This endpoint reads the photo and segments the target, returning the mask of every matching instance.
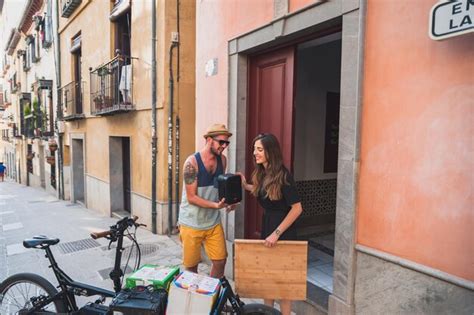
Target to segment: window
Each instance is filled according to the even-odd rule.
[[[29,71],[31,67],[32,63],[36,62],[37,61],[36,57],[36,53],[35,38],[33,35],[28,35],[26,38],[27,48],[26,46],[26,51],[22,53],[23,55],[23,68],[25,72]]]
[[[120,52],[120,54],[126,56],[130,56],[131,54],[131,10],[128,10],[121,15],[114,21],[115,27],[115,43],[114,47],[116,52]]]
[[[43,48],[47,48],[50,47],[53,41],[52,17],[52,0],[47,0],[47,11],[43,19],[42,38],[42,42]]]
[[[36,32],[35,36],[34,34],[34,40],[33,44],[34,48],[34,54],[35,58],[31,61],[34,62],[34,63],[39,61],[40,59],[40,55],[41,41],[40,39],[41,37],[39,32]]]
[[[45,49],[50,47],[52,43],[53,39],[52,20],[52,0],[47,0],[46,11],[42,16],[40,10],[33,16],[33,20],[35,24],[36,35],[36,40],[37,50],[36,55],[39,60],[40,53],[40,47],[45,48]]]
[[[14,73],[11,78],[10,81],[10,91],[13,93],[17,91],[18,86],[17,81],[17,77],[16,73]]]
[[[26,39],[27,45],[27,63],[28,67],[26,68],[30,68],[32,63],[36,63],[39,60],[38,49],[36,45],[37,40],[36,39],[36,34],[34,35],[28,35]]]

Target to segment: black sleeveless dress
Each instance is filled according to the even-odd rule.
[[[296,189],[296,186],[292,175],[285,168],[286,178],[288,183],[282,187],[282,199],[278,200],[271,200],[267,197],[265,197],[265,193],[262,190],[257,198],[259,203],[263,208],[264,212],[262,220],[262,226],[261,239],[265,239],[270,235],[271,235],[284,219],[289,212],[292,206],[293,205],[301,201]],[[285,232],[280,235],[279,240],[296,240],[297,238],[295,225],[293,223]]]

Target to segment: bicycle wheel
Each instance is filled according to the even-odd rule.
[[[17,314],[22,314],[27,313],[29,309],[38,304],[46,298],[50,296],[53,296],[58,293],[55,287],[48,281],[42,277],[35,274],[25,273],[21,273],[9,277],[0,284],[0,314],[4,315]],[[57,300],[41,308],[42,309],[36,313],[66,313],[67,309],[63,301]]]
[[[281,312],[274,308],[263,304],[254,303],[252,304],[247,304],[243,305],[242,310],[242,314],[247,315],[281,315]]]

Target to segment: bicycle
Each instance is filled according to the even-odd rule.
[[[115,298],[123,291],[121,278],[124,274],[120,267],[122,258],[124,236],[128,237],[137,251],[136,270],[140,266],[141,252],[136,237],[137,228],[144,225],[136,222],[138,217],[129,218],[125,217],[112,226],[106,231],[90,234],[93,239],[104,237],[110,241],[109,247],[116,242],[114,268],[109,274],[114,286],[114,291],[109,290],[74,281],[58,266],[50,247],[58,244],[61,240],[42,236],[37,236],[23,241],[24,248],[45,250],[45,256],[48,260],[58,282],[57,288],[43,277],[32,273],[21,273],[10,276],[0,284],[0,314],[4,315],[11,314],[43,314],[51,313],[84,315],[91,314],[113,314],[110,306],[105,304],[107,298]],[[222,289],[211,313],[213,315],[226,314],[241,315],[279,315],[279,311],[271,307],[261,304],[246,304],[240,300],[239,296],[234,293],[227,279],[224,277],[220,279]],[[79,308],[76,301],[76,296],[100,296],[95,301],[87,303]],[[136,228],[132,234],[129,229],[133,227]],[[231,306],[226,306],[228,301]],[[130,260],[131,250],[128,258]]]

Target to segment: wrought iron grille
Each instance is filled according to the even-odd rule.
[[[134,110],[133,97],[133,70],[131,58],[119,55],[107,63],[98,67],[90,72],[91,96],[91,114],[96,115],[108,115],[120,112],[124,112]]]
[[[81,82],[73,81],[59,89],[58,98],[59,96],[60,115],[61,113],[63,117],[58,117],[63,120],[70,120],[79,119],[84,117],[83,110],[83,83]]]

